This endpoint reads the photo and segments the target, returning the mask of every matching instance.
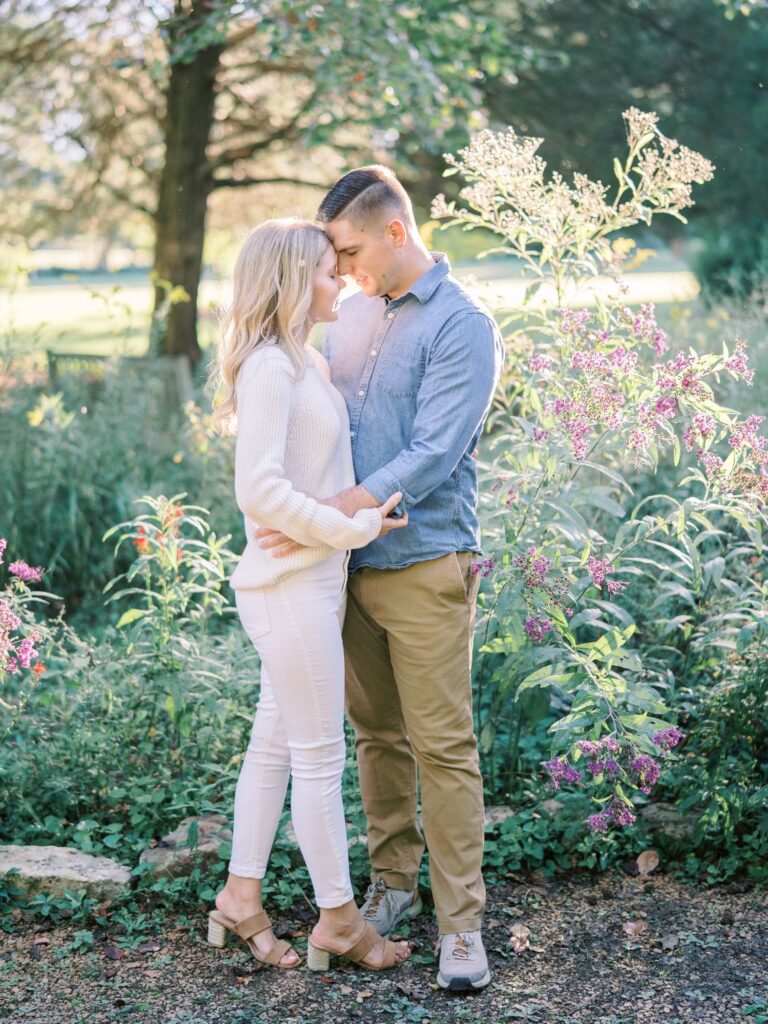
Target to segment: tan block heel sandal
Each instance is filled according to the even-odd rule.
[[[396,955],[396,946],[394,942],[379,935],[367,921],[365,927],[359,939],[344,952],[337,953],[315,946],[310,938],[308,943],[307,966],[310,970],[323,972],[329,970],[331,956],[338,956],[371,970],[379,970],[391,968],[399,965],[402,961]],[[385,954],[383,962],[379,967],[375,967],[365,961],[366,956],[380,943],[385,943]]]
[[[289,970],[300,965],[300,959],[291,964],[284,964],[279,961],[290,951],[294,951],[292,946],[286,940],[277,940],[269,953],[263,956],[253,940],[254,936],[272,927],[270,919],[264,910],[239,922],[235,922],[217,910],[209,912],[207,941],[211,945],[220,949],[225,946],[228,932],[235,934],[247,945],[255,959],[267,965]]]

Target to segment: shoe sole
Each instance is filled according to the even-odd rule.
[[[486,987],[491,982],[491,975],[489,971],[480,979],[474,982],[465,977],[453,977],[447,980],[438,972],[437,979],[438,985],[445,990],[452,992],[459,992],[478,991]]]

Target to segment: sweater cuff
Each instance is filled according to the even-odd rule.
[[[364,532],[365,539],[361,541],[361,547],[366,545],[375,539],[381,531],[382,523],[381,515],[377,508],[360,509],[353,518],[354,522],[360,525]]]

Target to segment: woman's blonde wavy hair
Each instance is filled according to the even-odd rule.
[[[235,433],[237,409],[235,389],[239,372],[247,357],[260,346],[274,343],[282,346],[293,362],[298,378],[305,374],[305,342],[311,326],[309,312],[312,301],[315,269],[330,243],[328,235],[317,225],[299,218],[279,218],[263,222],[249,234],[238,256],[234,269],[233,300],[222,321],[221,340],[209,374],[209,388],[220,396],[213,412],[213,425],[223,433]]]

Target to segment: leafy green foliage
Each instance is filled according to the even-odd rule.
[[[47,587],[60,596],[68,615],[81,608],[88,615],[115,569],[112,548],[101,541],[108,528],[133,516],[135,496],[148,492],[170,494],[194,488],[196,500],[208,506],[217,535],[242,533],[241,518],[231,497],[234,445],[214,437],[207,418],[196,404],[188,405],[182,419],[169,422],[164,410],[163,383],[152,373],[152,362],[115,360],[107,365],[97,388],[64,378],[61,392],[47,393],[44,381],[12,366],[7,377],[7,397],[0,408],[0,439],[5,457],[0,482],[0,535],[7,538],[10,549],[23,553],[28,562],[45,567]],[[118,571],[126,570],[131,560],[122,549],[117,558]]]
[[[509,703],[524,700],[509,751],[516,758],[524,713],[536,722],[554,706],[559,713],[550,726],[557,751],[592,755],[585,767],[598,803],[613,802],[589,819],[592,829],[634,822],[632,794],[649,793],[659,770],[652,757],[663,746],[670,656],[645,664],[645,647],[655,650],[653,628],[639,637],[631,593],[651,580],[657,589],[650,609],[685,594],[695,601],[723,579],[718,546],[735,526],[757,547],[766,518],[765,438],[756,434],[761,417],[743,420],[716,400],[721,374],[751,384],[744,342],[717,355],[680,352],[662,362],[668,343],[650,304],[634,312],[625,303],[621,283],[596,293],[593,309],[567,308],[601,272],[618,278],[622,262],[635,245],[615,233],[665,213],[679,218],[692,203],[692,184],[711,178],[711,164],[659,131],[656,116],[633,109],[626,112],[627,157],[614,160],[615,190],[577,173],[571,186],[556,172],[547,178],[537,139],[520,138],[513,130],[482,132],[448,164],[468,180],[456,203],[437,198],[432,213],[453,225],[496,232],[501,252],[521,260],[532,282],[521,305],[504,318],[511,360],[490,424],[489,461],[483,465],[486,522],[494,557],[476,567],[494,579],[485,606],[479,677],[497,692],[481,711],[480,743],[489,751]],[[685,456],[684,494],[652,493],[637,502],[627,477],[642,470],[655,473],[668,452],[677,466]],[[748,631],[762,623],[760,586],[733,613]],[[579,770],[557,757],[546,765],[555,783],[579,780]],[[527,705],[532,688],[545,691],[537,704]],[[714,446],[727,441],[723,458]]]

